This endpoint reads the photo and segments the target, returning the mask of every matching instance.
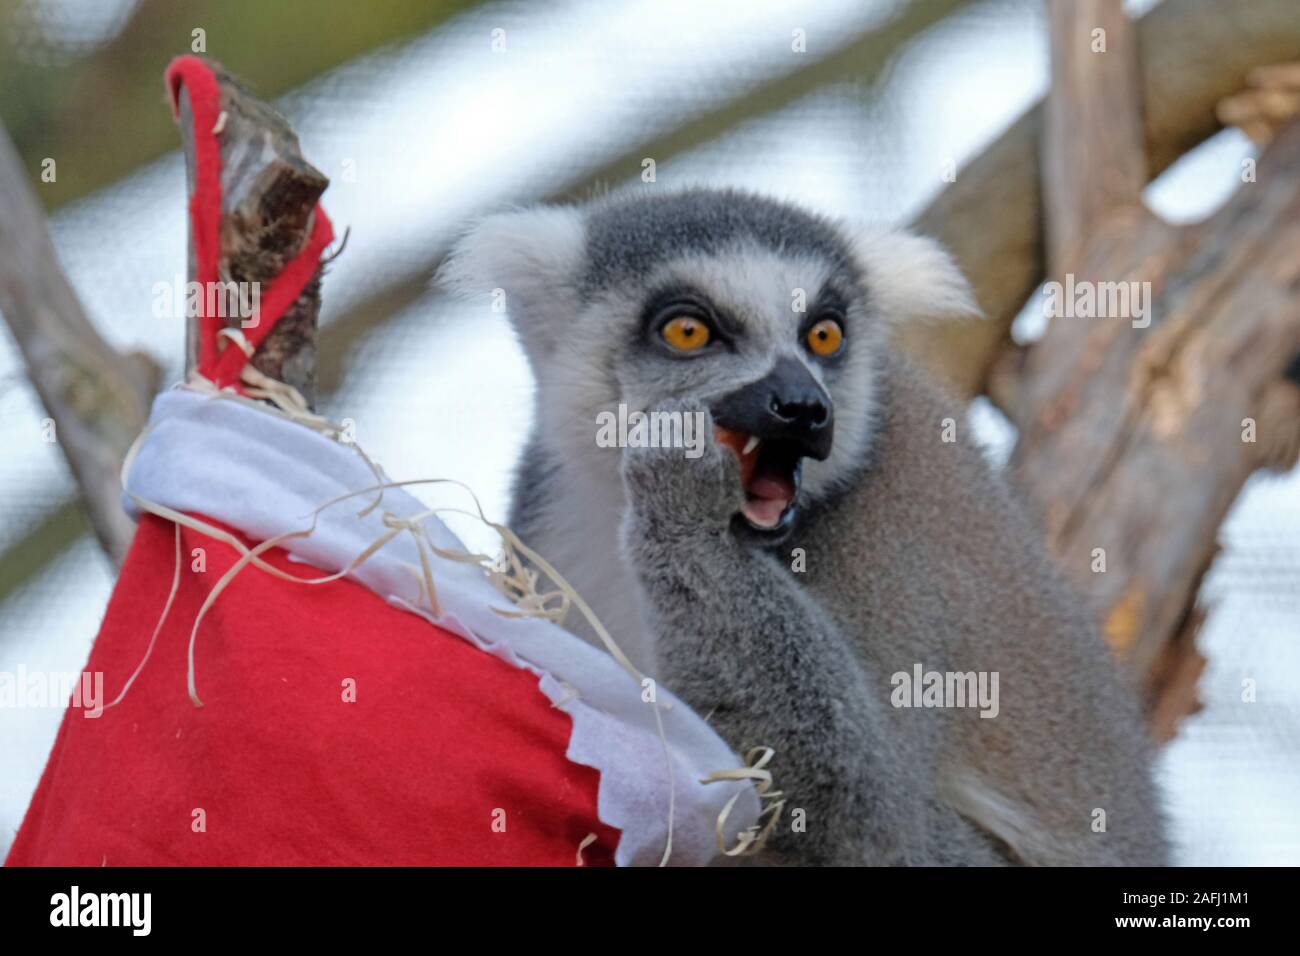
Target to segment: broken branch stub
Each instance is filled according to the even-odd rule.
[[[302,157],[297,136],[279,113],[247,91],[236,79],[213,64],[220,88],[221,108],[215,131],[220,144],[222,202],[221,206],[219,280],[245,290],[242,302],[259,301],[271,282],[302,249],[311,235],[316,205],[329,182],[327,177]],[[297,389],[312,407],[315,401],[316,334],[320,305],[320,268],[253,354],[251,364],[258,370]],[[189,192],[193,194],[195,171],[193,120],[187,92],[182,87],[178,100],[178,120],[186,163]],[[198,319],[190,318],[187,330],[187,373],[196,366],[198,351]],[[237,314],[226,317],[225,325],[231,329],[256,319]],[[191,236],[189,273],[195,276],[193,241]]]

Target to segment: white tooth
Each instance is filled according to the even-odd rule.
[[[742,452],[742,456],[747,456],[757,448],[760,443],[760,439],[756,436],[751,435],[748,440]]]

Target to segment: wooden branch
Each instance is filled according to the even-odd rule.
[[[1023,425],[1011,465],[1014,475],[1041,513],[1052,549],[1076,584],[1094,599],[1109,639],[1138,675],[1148,676],[1190,612],[1200,577],[1213,556],[1218,527],[1249,475],[1300,445],[1297,391],[1283,375],[1300,354],[1300,126],[1290,125],[1259,160],[1256,181],[1244,183],[1226,207],[1206,223],[1175,231],[1146,217],[1111,219],[1092,237],[1078,271],[1077,281],[1150,283],[1150,328],[1135,328],[1133,318],[1053,318],[1043,339],[1030,350],[1016,391]],[[1105,572],[1096,572],[1096,549],[1104,549]]]
[[[256,283],[264,290],[310,238],[315,206],[328,184],[327,177],[304,160],[295,134],[281,115],[247,91],[235,79],[214,64],[221,90],[221,116],[218,122],[222,167],[222,198],[220,282]],[[320,305],[319,271],[253,355],[252,365],[262,372],[295,387],[313,407],[315,400],[316,334]],[[187,92],[181,88],[178,119],[191,194],[194,187],[193,121]],[[190,319],[187,340],[187,372],[193,368],[197,357],[197,319]],[[237,328],[241,319],[233,315],[226,324]],[[190,276],[196,272],[191,240]]]
[[[1124,12],[1122,0],[1048,0],[1052,82],[1044,106],[1044,127],[1041,143],[1043,192],[1047,216],[1045,225],[1049,275],[1065,275],[1103,218],[1120,208],[1139,205],[1147,177],[1135,27]]]
[[[1219,119],[1226,125],[1237,126],[1259,146],[1267,145],[1285,125],[1300,112],[1300,62],[1270,65],[1253,71],[1249,78],[1250,88],[1220,102],[1217,112]]]
[[[1299,393],[1282,375],[1300,352],[1300,226],[1300,123],[1222,212],[1195,229],[1175,229],[1152,216],[1140,202],[1146,174],[1133,41],[1119,0],[1048,0],[1053,48],[1052,86],[1046,101],[1042,148],[1048,260],[1059,298],[1045,338],[1028,350],[1003,350],[993,363],[988,385],[1021,429],[1010,468],[1044,519],[1049,545],[1079,589],[1093,600],[1106,637],[1146,690],[1153,738],[1171,740],[1181,719],[1198,708],[1196,683],[1205,664],[1194,643],[1206,612],[1195,604],[1201,581],[1216,553],[1218,527],[1252,471],[1285,459],[1300,443]],[[1235,111],[1261,126],[1259,101],[1238,98]],[[1078,310],[1072,288],[1094,297],[1093,308]],[[1253,82],[1284,75],[1276,68],[1252,73]],[[1217,116],[1234,115],[1219,104]]]
[[[988,372],[1007,342],[1011,322],[1046,275],[1045,242],[1040,194],[1039,137],[1043,122],[1042,107],[1033,107],[978,157],[960,169],[957,181],[945,189],[915,222],[917,229],[946,243],[971,281],[988,321],[915,324],[904,328],[899,341],[917,361],[964,396],[982,392]],[[1178,158],[1222,127],[1214,111],[1221,100],[1244,89],[1252,69],[1300,58],[1300,20],[1293,0],[1263,0],[1226,4],[1218,0],[1166,0],[1137,21],[1146,156],[1150,175],[1159,175]]]
[[[55,435],[77,481],[92,527],[109,556],[120,564],[134,535],[134,525],[122,510],[120,474],[126,451],[145,423],[160,372],[143,354],[120,354],[101,338],[86,316],[57,261],[42,209],[28,182],[27,175],[6,131],[0,126],[0,309],[25,360],[28,376],[55,425]]]
[[[1152,739],[1159,746],[1174,738],[1182,721],[1187,717],[1201,710],[1197,686],[1207,662],[1196,646],[1196,639],[1209,613],[1205,608],[1197,606],[1191,609],[1184,624],[1165,646],[1150,671],[1147,682],[1150,709],[1149,726]]]

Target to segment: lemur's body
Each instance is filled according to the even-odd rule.
[[[832,225],[793,208],[735,193],[694,192],[605,204],[590,212],[547,210],[491,218],[463,243],[451,273],[464,288],[502,288],[538,379],[538,416],[516,480],[512,526],[581,592],[633,659],[705,715],[738,752],[765,744],[777,750],[771,767],[792,808],[806,811],[806,831],[777,827],[770,850],[778,859],[833,863],[1162,863],[1163,843],[1140,716],[1082,605],[1053,570],[1037,534],[974,447],[960,404],[929,384],[889,345],[889,320],[971,310],[964,282],[936,246],[910,236],[850,239]],[[622,402],[634,409],[696,410],[764,441],[743,457],[713,440],[696,461],[674,448],[597,448],[595,415]],[[998,716],[982,719],[977,709],[891,707],[891,675],[926,671],[999,673]],[[824,350],[825,321],[834,322],[836,350]],[[793,290],[805,292],[806,312],[791,312]],[[954,420],[957,442],[941,441],[945,418]]]

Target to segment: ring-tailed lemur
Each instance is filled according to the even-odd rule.
[[[779,860],[814,863],[1163,863],[1162,824],[1139,710],[1083,606],[1054,570],[1035,529],[973,443],[962,404],[928,383],[890,344],[891,323],[977,311],[969,288],[950,258],[933,242],[913,235],[856,233],[796,207],[740,192],[697,189],[498,214],[481,221],[456,248],[442,278],[465,292],[505,291],[507,309],[536,376],[535,424],[516,476],[511,527],[576,586],[639,667],[657,676],[702,714],[738,752],[766,744],[777,751],[770,767],[793,812],[773,833],[769,850]],[[598,446],[598,416],[623,404],[629,409],[698,412],[723,429],[692,459],[679,448]],[[901,689],[909,677],[930,675],[998,675],[996,716],[970,708],[896,705],[960,702]]]

